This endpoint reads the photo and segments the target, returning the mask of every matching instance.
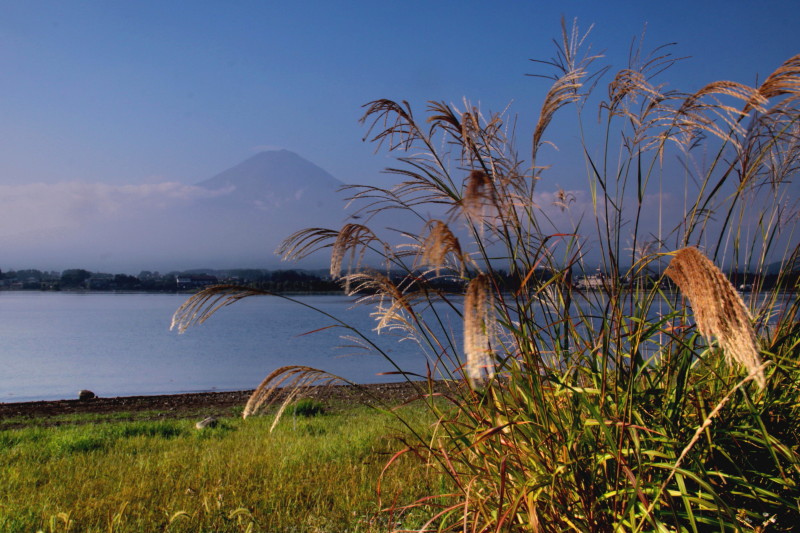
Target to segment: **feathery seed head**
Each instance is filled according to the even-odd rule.
[[[781,65],[778,69],[768,76],[758,90],[760,96],[766,99],[787,95],[791,98],[797,98],[800,94],[800,53],[790,58]]]
[[[487,205],[494,205],[496,201],[494,188],[490,178],[483,170],[473,170],[467,177],[461,202],[462,209],[466,215],[474,217],[480,222],[484,217]]]
[[[749,373],[754,374],[755,381],[763,388],[765,381],[757,346],[757,340],[748,311],[740,296],[720,270],[696,248],[688,247],[677,251],[665,272],[678,286],[682,292],[689,300],[692,307],[699,332],[710,341],[711,337],[716,337],[728,361],[732,359],[746,368]]]
[[[440,269],[446,264],[447,254],[452,253],[456,258],[459,264],[459,270],[462,274],[464,270],[464,258],[461,247],[459,242],[446,223],[439,220],[431,220],[428,224],[431,228],[429,233],[423,244],[420,259],[421,264],[435,269],[438,277]]]
[[[404,330],[414,329],[409,324],[408,317],[415,315],[412,305],[413,292],[411,295],[404,294],[403,290],[388,277],[382,273],[372,270],[365,270],[347,275],[348,284],[352,284],[352,293],[363,292],[367,294],[357,300],[356,304],[375,304],[375,310],[371,315],[376,319],[377,323],[375,330],[379,333],[386,329],[391,330],[397,328]]]
[[[332,248],[330,268],[331,277],[337,278],[341,275],[343,260],[349,251],[350,269],[357,268],[362,261],[368,247],[373,241],[380,241],[369,228],[361,224],[357,224],[350,223],[344,225],[338,234]]]
[[[478,385],[492,378],[495,373],[492,350],[496,335],[496,324],[494,299],[488,276],[480,274],[468,284],[464,304],[464,348],[466,356],[467,375],[473,386]]]

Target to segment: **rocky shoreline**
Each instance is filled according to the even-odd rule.
[[[112,415],[119,413],[129,413],[133,414],[152,412],[154,415],[138,418],[178,418],[195,416],[201,414],[208,416],[234,416],[237,412],[236,407],[244,407],[253,390],[248,391],[193,393],[166,395],[96,398],[85,400],[71,400],[0,403],[0,421],[11,418],[41,418],[45,420],[49,417],[77,414]],[[420,395],[414,385],[406,382],[352,386],[342,385],[323,385],[310,387],[304,396],[316,399],[327,405],[343,404],[375,403],[376,399],[397,404],[412,400]],[[448,384],[436,381],[434,388],[438,393],[447,390]],[[417,386],[427,389],[425,383]],[[278,401],[282,399],[279,394]]]

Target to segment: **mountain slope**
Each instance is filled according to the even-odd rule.
[[[262,152],[215,176],[197,185],[211,190],[227,191],[226,198],[229,204],[251,205],[261,209],[286,206],[312,198],[315,204],[324,204],[344,184],[324,170],[296,154],[286,150]]]
[[[343,197],[337,191],[343,184],[321,168],[292,152],[282,150],[262,152],[196,185],[210,192],[192,205],[183,207],[177,217],[170,221],[172,238],[183,255],[198,264],[228,267],[244,265],[274,267],[278,266],[278,258],[273,252],[285,238],[295,231],[309,227],[338,227],[345,216]],[[306,262],[305,266],[317,266],[325,260]],[[194,239],[179,239],[179,235],[195,235]]]

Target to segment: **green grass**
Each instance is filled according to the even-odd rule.
[[[299,400],[292,405],[290,409],[290,413],[296,416],[311,417],[319,415],[324,412],[324,407],[322,403],[313,399],[306,398]]]
[[[87,423],[81,417],[80,423],[43,428],[34,420],[25,428],[0,430],[0,531],[361,531],[384,530],[391,515],[374,516],[379,508],[377,481],[397,442],[395,438],[406,434],[391,415],[359,407],[318,416],[285,416],[274,432],[268,432],[273,416],[222,419],[216,427],[200,431],[194,429],[194,419],[177,420]],[[385,505],[406,503],[442,486],[428,486],[433,479],[420,462],[400,458],[380,485]],[[424,432],[432,421],[421,408],[406,407],[403,412]],[[413,526],[413,516],[402,518]]]
[[[16,416],[0,419],[0,430],[13,429],[21,427],[37,426],[53,426],[69,424],[92,424],[108,422],[149,421],[175,417],[171,414],[155,410],[145,410],[143,411],[123,411],[96,413],[75,413],[55,415],[44,417]],[[203,417],[206,412],[201,408],[184,412],[181,416],[187,417]],[[243,408],[242,406],[231,407],[228,413],[232,416],[240,416]]]

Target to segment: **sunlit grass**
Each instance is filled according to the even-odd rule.
[[[373,305],[377,330],[397,333],[419,346],[420,358],[429,362],[429,381],[446,379],[463,383],[449,395],[449,411],[430,401],[429,409],[440,422],[432,439],[419,434],[413,446],[397,453],[416,454],[451,481],[451,490],[433,490],[416,504],[431,531],[630,532],[795,531],[800,520],[800,426],[799,221],[796,187],[800,164],[800,55],[789,58],[756,86],[714,80],[691,94],[672,87],[663,78],[676,60],[665,46],[648,51],[633,45],[627,66],[611,73],[577,27],[564,25],[553,59],[537,63],[552,82],[535,123],[521,125],[507,113],[490,113],[476,105],[431,101],[421,113],[408,102],[379,99],[364,106],[368,137],[395,156],[393,187],[355,186],[348,188],[358,212],[339,229],[309,228],[288,236],[280,251],[290,260],[329,250],[331,272],[362,303]],[[577,122],[573,151],[587,170],[585,190],[558,190],[561,169],[553,167],[548,127],[569,111]],[[263,291],[246,287],[219,286],[202,291],[179,308],[172,324],[181,330],[201,322],[226,305]],[[274,388],[336,378],[320,369],[290,366],[274,370],[259,387],[259,395],[271,399]],[[351,342],[373,349],[403,374],[403,365],[341,319],[327,315]],[[744,304],[729,280],[739,272],[753,277],[761,301]],[[444,310],[459,317],[463,329],[456,335]],[[588,286],[578,281],[600,269],[603,277]],[[387,212],[393,215],[391,228],[381,227]],[[519,139],[532,139],[521,152]]]
[[[162,411],[154,410],[143,410],[141,411],[112,411],[100,413],[78,413],[54,414],[43,417],[22,415],[5,417],[0,420],[0,430],[34,426],[48,427],[66,424],[71,425],[110,422],[123,422],[150,421],[167,418],[167,414]],[[202,416],[205,411],[201,408],[184,411],[183,417]],[[242,406],[230,408],[229,413],[233,415],[241,414]]]

